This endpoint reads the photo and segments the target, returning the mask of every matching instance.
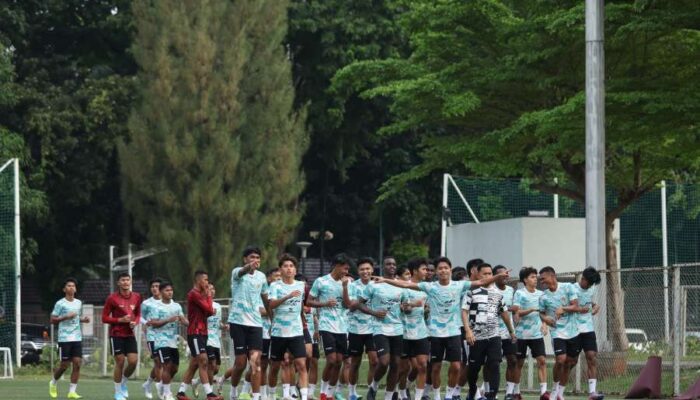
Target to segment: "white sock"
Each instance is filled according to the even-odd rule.
[[[506,382],[506,395],[513,394],[515,384],[512,382]]]
[[[565,386],[563,385],[559,385],[558,397],[559,397],[563,400],[564,398]]]
[[[378,385],[379,383],[375,380],[374,379],[370,385],[370,387],[376,391],[377,389],[378,391]]]
[[[316,384],[309,384],[308,387],[308,393],[309,393],[313,396],[315,392],[316,386]]]
[[[75,384],[71,383],[69,387],[69,393],[75,393],[77,388],[77,383]]]
[[[402,400],[407,398],[407,396],[406,389],[399,389],[399,399]]]
[[[424,390],[425,389],[416,388],[415,391],[415,400],[421,400],[423,396]]]
[[[249,393],[251,390],[251,384],[249,381],[245,380],[244,379],[244,383],[242,388],[241,393]]]
[[[231,389],[229,397],[230,400],[234,400],[237,399],[237,387],[233,386],[231,386]]]
[[[320,387],[321,393],[322,393],[326,394],[328,387],[328,382],[322,380],[321,383],[321,389]]]
[[[300,388],[300,390],[301,400],[307,400],[308,398],[308,388]]]
[[[178,393],[185,393],[189,390],[191,385],[187,384],[183,382],[182,382],[178,390]]]
[[[202,385],[204,389],[205,394],[209,395],[207,394],[213,393],[213,391],[212,387],[210,383],[206,383]]]
[[[282,387],[283,389],[283,398],[290,398],[290,384],[283,383]]]
[[[168,395],[172,394],[171,392],[171,388],[170,384],[162,384],[162,386],[163,394],[167,396]]]
[[[394,391],[388,391],[388,389],[385,393],[385,395],[384,400],[392,400]]]
[[[332,397],[334,396],[336,390],[336,386],[332,385],[329,384],[327,390],[327,396]]]
[[[460,385],[454,387],[453,392],[451,397],[453,397],[453,398],[460,395],[461,394],[462,386],[458,386]]]
[[[485,381],[484,384],[485,389],[485,393],[489,393],[490,391],[490,383],[487,381]]]
[[[545,393],[547,390],[547,383],[545,382],[541,383],[540,384],[540,393],[541,395]]]
[[[596,392],[596,387],[597,379],[590,379],[588,380],[589,390],[589,394],[597,393]]]
[[[515,383],[513,393],[516,394],[520,394],[520,385],[519,383]],[[546,388],[546,383],[545,386]]]
[[[452,398],[454,390],[454,388],[448,386],[446,390],[445,399],[445,400],[450,399]]]
[[[260,398],[260,394],[259,392],[257,393],[252,393],[252,399],[255,400],[259,400]]]
[[[125,374],[124,376],[123,374],[122,381],[121,383],[125,385],[128,383],[128,378]]]
[[[116,392],[118,393],[121,392],[121,383],[114,383],[115,391]]]
[[[433,387],[433,400],[441,400],[440,388],[438,386],[437,388]]]
[[[147,385],[151,385],[154,381],[150,376],[150,374],[145,382]]]
[[[483,397],[482,394],[482,388],[478,387],[475,393],[475,399],[479,399]]]
[[[57,382],[53,377],[50,382],[51,382],[52,385],[56,385],[57,383]]]
[[[348,385],[349,389],[349,393],[351,396],[354,395],[356,396],[357,394],[356,389],[356,385],[352,384],[350,384]]]

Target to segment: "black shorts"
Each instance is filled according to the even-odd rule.
[[[376,349],[378,357],[381,357],[386,354],[391,354],[389,355],[399,357],[402,355],[403,343],[403,336],[401,335],[392,336],[380,335],[373,335],[374,345]]]
[[[207,354],[206,344],[208,340],[208,335],[187,335],[187,341],[191,356],[194,357],[198,356],[200,354]]]
[[[569,357],[574,358],[578,357],[580,349],[577,337],[579,336],[569,339],[553,338],[553,345],[555,356],[565,354]]]
[[[70,360],[74,358],[82,358],[82,341],[75,341],[71,342],[58,342],[59,356],[60,361],[66,361]]]
[[[469,353],[469,362],[470,368],[479,367],[485,364],[487,360],[496,360],[499,364],[502,358],[501,354],[502,350],[502,342],[500,337],[493,337],[488,339],[476,340],[474,345],[470,346]]]
[[[589,332],[580,333],[577,338],[579,351],[583,350],[585,352],[598,352],[596,335],[594,331]]]
[[[372,334],[362,334],[348,333],[348,340],[349,343],[348,348],[348,354],[351,356],[360,356],[365,352],[376,351],[375,343]]]
[[[401,358],[411,358],[416,357],[420,355],[430,356],[430,340],[426,337],[427,338],[413,340],[409,339],[403,339],[402,352]]]
[[[313,358],[318,360],[320,357],[320,351],[319,344],[318,342],[314,342],[312,345],[312,358]]]
[[[121,355],[132,354],[137,354],[138,350],[136,340],[134,336],[126,337],[116,337],[112,336],[110,339],[112,350],[112,356]]]
[[[221,355],[220,348],[211,346],[206,346],[207,356],[210,361],[215,360],[217,364],[221,365]]]
[[[464,328],[463,325],[460,329],[461,334],[460,338],[461,344],[461,358],[462,364],[467,365],[468,365],[469,361],[468,356],[469,358],[469,345],[465,338],[466,333]]]
[[[267,338],[269,339],[262,339],[262,350],[261,355],[262,359],[269,359],[271,343],[271,339]]]
[[[154,346],[154,341],[147,341],[147,346],[152,359],[157,360],[159,360],[159,357]]]
[[[517,354],[517,342],[514,343],[510,337],[508,338],[501,338],[501,340],[502,356],[506,356],[513,355]]]
[[[231,323],[229,324],[230,330],[230,336],[234,344],[234,355],[244,355],[253,350],[263,351],[262,327],[255,327]]]
[[[283,361],[285,353],[289,351],[294,359],[299,358],[306,358],[306,350],[303,336],[287,337],[273,337],[271,338],[270,355],[270,360],[277,361]]]
[[[518,339],[517,344],[517,350],[516,354],[518,359],[525,359],[527,356],[527,350],[529,346],[531,357],[536,358],[542,356],[546,356],[544,339],[542,338],[537,339]]]
[[[444,360],[451,362],[460,361],[462,353],[462,341],[460,336],[456,335],[457,336],[443,337],[431,337],[431,351],[430,353],[432,362],[440,362]]]
[[[332,353],[339,353],[346,356],[348,347],[346,334],[341,334],[333,333],[326,331],[320,331],[321,339],[325,354],[328,355]]]
[[[179,354],[178,349],[166,347],[157,349],[157,353],[161,363],[163,364],[170,363],[175,365],[179,365]]]
[[[313,342],[312,337],[309,332],[308,329],[304,329],[303,331],[304,339],[305,344],[312,344]]]

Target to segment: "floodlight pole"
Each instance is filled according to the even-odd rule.
[[[16,277],[15,288],[16,303],[15,310],[15,353],[17,366],[21,368],[21,260],[20,211],[20,198],[19,161],[16,157],[14,160],[14,216],[15,222],[14,226],[15,244],[15,273]]]
[[[585,111],[586,153],[585,201],[586,205],[586,265],[600,269],[606,267],[605,206],[605,125],[604,50],[604,0],[586,0],[585,5],[586,74],[586,104]]]

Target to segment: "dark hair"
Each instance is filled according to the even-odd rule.
[[[479,258],[475,258],[468,261],[466,265],[466,269],[469,274],[473,273],[472,272],[472,269],[476,268],[480,265],[484,263],[483,259]]]
[[[306,282],[308,281],[305,275],[301,273],[297,273],[294,277],[295,280],[300,281]]]
[[[391,255],[387,255],[382,258],[382,262],[386,261],[388,259],[393,259],[395,262],[396,260],[397,259],[393,256]]]
[[[478,265],[478,271],[481,272],[481,270],[485,268],[489,268],[493,270],[493,268],[490,264],[486,263],[482,263]]]
[[[279,271],[279,268],[275,267],[272,268],[270,268],[266,273],[267,278],[268,277],[272,276],[272,274]]]
[[[449,258],[443,256],[438,258],[437,258],[434,262],[436,269],[438,265],[438,264],[442,262],[447,263],[450,267],[451,269],[452,265],[452,264]]]
[[[507,268],[504,266],[499,264],[499,265],[494,266],[492,270],[494,274],[497,274],[499,270],[504,270]]]
[[[278,262],[278,267],[282,267],[283,264],[287,261],[291,261],[296,268],[298,265],[298,263],[297,259],[293,256],[287,253],[284,253],[280,258]]]
[[[405,264],[403,264],[399,266],[396,271],[396,275],[398,276],[402,275],[405,271],[410,271],[407,265]]]
[[[131,277],[128,272],[122,272],[118,275],[117,280],[119,280],[124,277],[128,277],[131,278]]]
[[[356,263],[358,267],[363,264],[369,264],[373,267],[375,266],[375,262],[373,258],[369,257],[362,257],[358,259],[357,263]]]
[[[155,283],[161,284],[163,283],[163,279],[159,277],[158,277],[151,279],[149,282],[149,290],[153,285]]]
[[[582,276],[591,286],[599,284],[601,281],[601,277],[599,272],[593,267],[589,266],[583,270]]]
[[[466,276],[467,272],[467,270],[463,267],[459,266],[452,268],[452,279],[455,280],[461,280],[460,275]]]
[[[194,274],[194,279],[197,280],[200,276],[204,275],[208,275],[208,273],[206,271],[202,270],[196,270]]]
[[[352,261],[351,258],[344,253],[340,253],[336,255],[335,255],[332,260],[332,266],[334,267],[339,265],[343,265],[347,264],[348,266],[352,265]]]
[[[165,290],[168,287],[175,289],[172,283],[167,281],[163,281],[165,282],[161,282],[160,287],[161,290]]]
[[[547,273],[551,273],[556,275],[556,273],[553,267],[549,266],[546,266],[541,269],[540,268],[539,274]]]
[[[249,246],[245,248],[243,252],[243,257],[246,257],[252,254],[257,254],[258,256],[262,256],[262,252],[260,248],[256,246]]]
[[[67,284],[72,282],[77,288],[77,279],[72,277],[69,277],[64,280],[63,286],[64,288]]]
[[[533,274],[537,275],[537,271],[534,267],[526,266],[521,269],[519,273],[519,280],[523,283],[524,283],[526,278]]]
[[[417,271],[420,267],[421,265],[425,265],[427,266],[429,262],[426,258],[413,258],[407,262],[407,266],[412,272]]]

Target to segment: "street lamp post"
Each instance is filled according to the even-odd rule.
[[[330,231],[324,231],[322,236],[320,231],[312,231],[308,233],[312,239],[316,240],[316,239],[320,240],[320,267],[319,274],[323,276],[324,268],[324,245],[325,241],[333,240],[334,234]]]
[[[304,241],[300,241],[295,244],[301,249],[301,268],[302,274],[305,274],[305,260],[307,257],[307,251],[310,246],[312,246],[311,242]]]

